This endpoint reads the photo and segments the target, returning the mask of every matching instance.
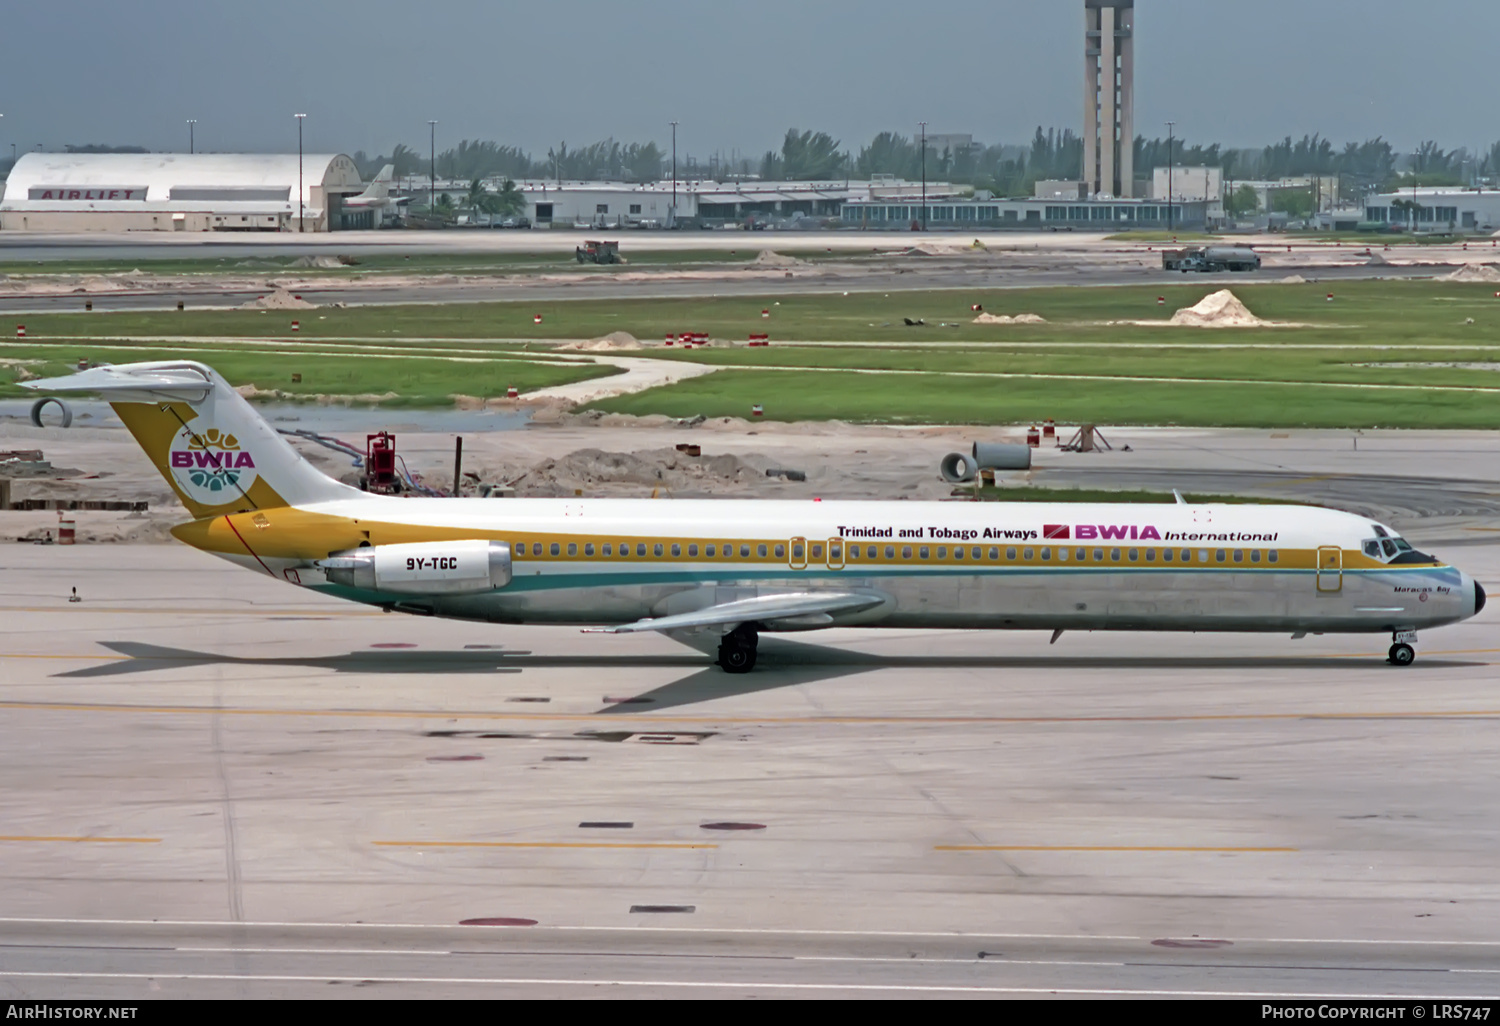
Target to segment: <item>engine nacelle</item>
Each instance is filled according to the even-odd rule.
[[[1024,471],[1031,469],[1032,449],[1027,445],[976,442],[973,446],[972,455],[957,453],[947,455],[940,464],[940,474],[947,483],[958,484],[970,482],[982,470]]]
[[[367,590],[404,595],[442,595],[483,593],[506,587],[513,579],[510,543],[482,540],[460,541],[382,545],[335,553],[315,565],[325,570],[330,583]]]

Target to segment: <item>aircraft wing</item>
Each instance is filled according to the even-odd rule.
[[[875,594],[846,592],[816,592],[761,596],[710,606],[700,610],[641,621],[616,627],[588,629],[597,633],[628,633],[677,630],[697,627],[755,622],[773,626],[778,622],[789,622],[787,626],[812,627],[831,624],[831,614],[857,612],[879,605],[886,599]]]

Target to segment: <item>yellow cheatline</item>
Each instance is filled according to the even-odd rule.
[[[1084,846],[1020,845],[934,845],[934,851],[963,852],[1012,852],[1139,853],[1297,853],[1300,849],[1289,847],[1218,847],[1196,846]]]
[[[665,843],[643,842],[632,843],[586,842],[520,842],[436,841],[373,841],[374,846],[418,848],[497,848],[530,849],[716,849],[720,845],[712,843]]]
[[[0,835],[0,842],[38,842],[101,843],[119,843],[142,844],[161,843],[161,838],[121,837],[95,836],[37,836],[15,835]]]

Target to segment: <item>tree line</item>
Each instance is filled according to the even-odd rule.
[[[925,151],[920,137],[887,130],[855,150],[825,131],[788,129],[779,148],[766,150],[760,158],[700,159],[683,153],[678,163],[679,178],[740,177],[774,181],[861,179],[887,174],[911,181],[925,177],[990,191],[999,196],[1027,196],[1039,180],[1081,180],[1083,140],[1074,130],[1037,128],[1029,144],[974,145],[957,149],[928,140]],[[1307,176],[1340,177],[1345,195],[1418,182],[1425,185],[1463,185],[1478,180],[1500,180],[1500,141],[1478,154],[1463,148],[1448,150],[1428,140],[1411,152],[1399,152],[1384,138],[1337,144],[1317,133],[1296,139],[1290,136],[1261,148],[1235,148],[1189,140],[1139,137],[1134,141],[1135,168],[1142,179],[1170,161],[1177,166],[1218,166],[1228,182]],[[465,140],[436,154],[435,172],[442,179],[582,180],[659,181],[671,176],[670,155],[654,142],[625,143],[608,139],[575,149],[562,141],[540,155],[493,141]],[[389,155],[354,154],[367,178],[389,163],[399,178],[424,176],[432,172],[432,154],[398,144]]]

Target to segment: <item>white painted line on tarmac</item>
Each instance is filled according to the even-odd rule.
[[[0,917],[0,928],[6,924],[41,925],[270,928],[360,930],[473,930],[478,937],[485,930],[519,929],[532,931],[607,932],[662,934],[720,934],[731,935],[928,938],[989,940],[1150,941],[1169,934],[1145,936],[1026,933],[988,933],[957,931],[890,931],[642,926],[541,925],[522,928],[490,927],[463,927],[456,923],[421,924],[409,923],[380,923],[125,919]],[[1469,947],[1500,947],[1500,940],[1453,940],[1369,938],[1286,938],[1224,937],[1236,944],[1316,944],[1446,946]]]
[[[519,986],[616,987],[699,989],[929,993],[1174,997],[1311,1000],[1455,1001],[1451,993],[1441,995],[1319,992],[1314,993],[1058,987],[1009,987],[999,986],[748,982],[712,981],[533,978],[340,976],[245,974],[38,972],[15,972],[0,970],[0,978],[163,980],[256,982],[463,984]]]

